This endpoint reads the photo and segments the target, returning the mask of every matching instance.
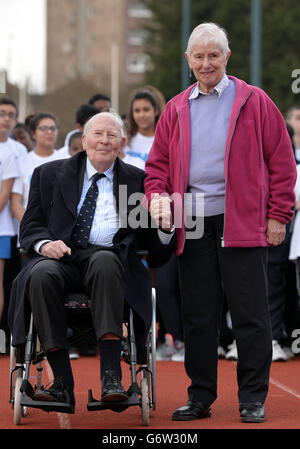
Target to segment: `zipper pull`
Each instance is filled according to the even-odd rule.
[[[225,247],[224,238],[225,237],[221,237],[221,247]]]

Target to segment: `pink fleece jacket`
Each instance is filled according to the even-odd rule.
[[[223,247],[247,247],[268,246],[266,235],[267,220],[272,218],[286,224],[293,216],[292,207],[295,201],[294,190],[296,179],[296,166],[292,147],[283,117],[276,106],[264,91],[232,76],[228,76],[236,83],[236,94],[231,115],[225,149],[224,167],[226,188],[223,239]],[[155,139],[146,163],[145,191],[149,205],[152,193],[180,193],[180,199],[188,189],[191,137],[189,103],[189,95],[195,84],[173,98],[168,102],[156,128]],[[184,224],[176,229],[177,247],[177,256],[183,252],[185,239],[185,228]],[[183,209],[181,204],[175,200],[173,207]]]

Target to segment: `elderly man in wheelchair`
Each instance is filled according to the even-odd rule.
[[[73,413],[75,405],[74,382],[68,351],[66,311],[64,307],[64,299],[67,294],[76,291],[86,291],[91,301],[91,315],[100,353],[100,376],[102,384],[101,402],[125,402],[129,397],[121,382],[122,376],[120,359],[124,309],[126,303],[133,309],[138,325],[137,333],[143,346],[151,320],[151,276],[136,253],[138,248],[148,249],[147,264],[154,267],[165,263],[174,249],[174,240],[171,223],[158,230],[152,222],[146,209],[147,224],[141,219],[142,226],[136,225],[139,216],[144,215],[141,207],[136,214],[137,207],[129,197],[138,193],[143,196],[144,171],[122,162],[117,156],[126,143],[122,120],[114,113],[102,112],[87,121],[83,134],[83,151],[69,159],[50,162],[35,169],[32,177],[28,205],[20,227],[20,244],[31,258],[14,282],[10,302],[9,319],[12,335],[12,347],[24,343],[28,329],[28,307],[32,313],[34,325],[39,340],[52,370],[54,378],[52,387],[34,390],[32,401],[48,402],[69,405],[68,413]],[[130,220],[130,214],[136,218]]]

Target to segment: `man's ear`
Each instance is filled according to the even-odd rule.
[[[122,150],[125,148],[127,141],[127,137],[123,136],[121,140],[120,146]]]
[[[86,135],[83,135],[82,138],[82,146],[83,150],[86,150]]]

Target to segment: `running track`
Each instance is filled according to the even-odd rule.
[[[150,431],[156,429],[222,429],[300,429],[300,360],[299,356],[287,362],[277,362],[272,364],[269,394],[266,403],[266,421],[261,424],[244,424],[240,422],[238,408],[236,374],[236,362],[219,360],[219,377],[218,398],[213,405],[212,418],[187,422],[179,422],[171,421],[172,412],[178,407],[186,403],[186,390],[188,383],[183,364],[179,362],[157,362],[157,409],[151,412],[151,420],[150,427],[142,427],[141,422],[141,411],[138,406],[129,408],[121,414],[113,412],[109,410],[88,412],[86,406],[88,388],[92,388],[94,397],[100,398],[100,385],[98,380],[99,362],[97,357],[85,357],[72,361],[73,370],[75,379],[76,410],[74,415],[54,413],[47,413],[37,409],[27,409],[27,416],[23,418],[21,426],[14,426],[13,421],[13,411],[9,402],[9,356],[0,354],[0,429],[142,429]],[[130,373],[128,365],[123,365],[123,382],[126,389]],[[49,365],[45,362],[44,381],[46,384],[51,376]]]

